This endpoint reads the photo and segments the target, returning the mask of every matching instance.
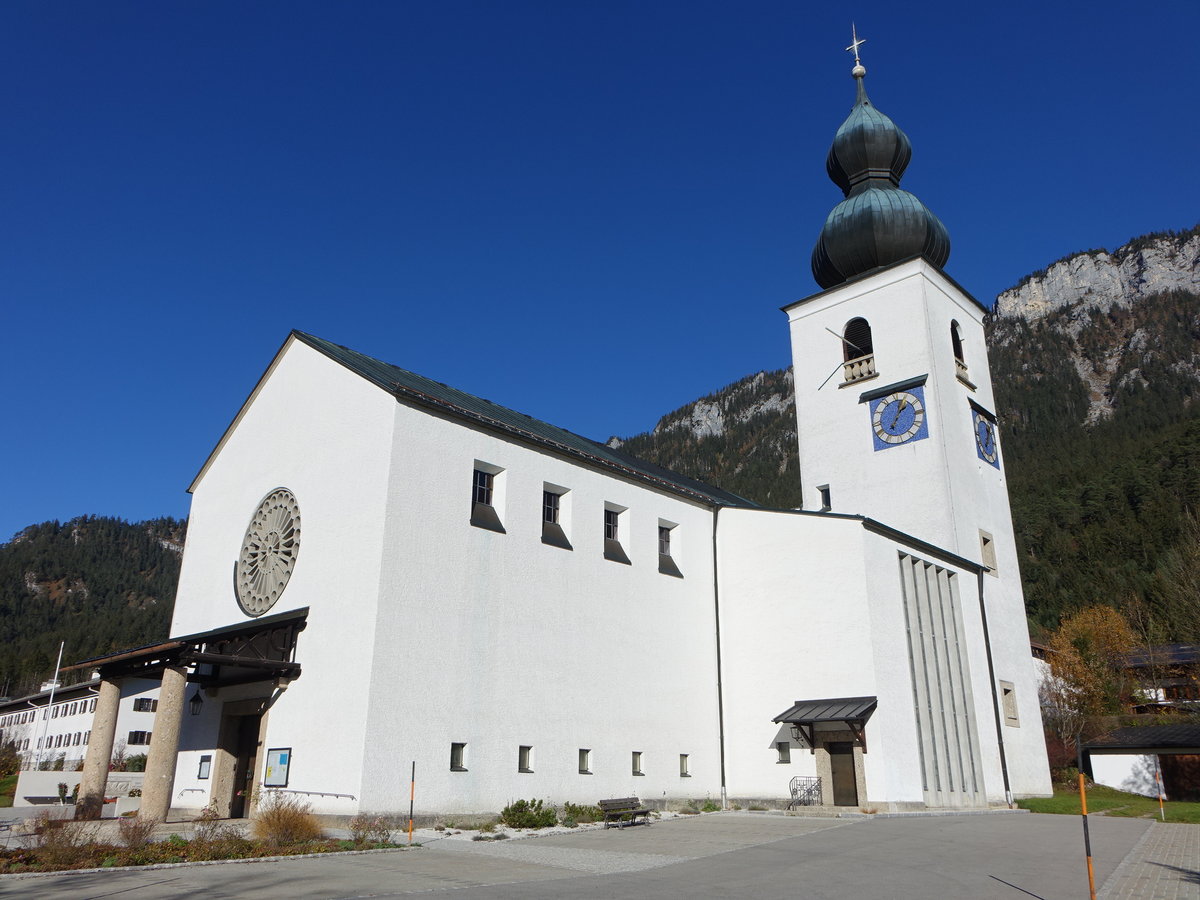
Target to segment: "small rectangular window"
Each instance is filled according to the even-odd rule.
[[[82,732],[74,732],[73,746],[80,746],[82,739]]]
[[[993,535],[980,529],[979,533],[981,554],[981,561],[989,570],[989,574],[993,575],[997,575],[997,559]]]
[[[472,480],[472,492],[471,525],[500,533],[506,533],[501,521],[503,502],[503,468],[475,459]]]
[[[1002,707],[1006,725],[1018,728],[1020,724],[1015,693],[1015,687],[1011,682],[1000,681]]]
[[[548,482],[543,482],[542,514],[542,543],[568,550],[573,549],[567,534],[570,523],[568,489]]]
[[[679,759],[679,763],[680,777],[690,777],[689,768],[689,754],[680,754]]]
[[[473,503],[489,506],[493,506],[494,477],[493,473],[475,469],[473,484]]]
[[[674,553],[676,549],[673,545],[673,537],[677,524],[663,519],[658,519],[658,549],[659,569],[660,573],[682,578],[683,577],[675,558]]]
[[[197,778],[201,780],[209,779],[211,772],[212,755],[201,755],[200,760]]]
[[[580,748],[578,752],[578,770],[580,774],[592,774],[590,766],[591,749]]]
[[[819,486],[817,489],[819,493],[821,505],[820,511],[831,511],[832,507],[831,498],[831,490],[828,484]]]
[[[604,530],[604,557],[609,560],[626,564],[631,564],[621,542],[622,521],[627,509],[612,503],[605,503],[603,514]]]
[[[56,718],[59,716],[61,707],[55,705],[52,710],[51,718]]]
[[[643,753],[640,751],[632,751],[632,774],[635,776],[640,776],[644,775],[643,768]]]
[[[151,741],[152,733],[145,731],[131,731],[128,736],[127,745],[148,745]]]
[[[89,703],[89,712],[95,712],[96,706],[96,699],[91,699]]]
[[[451,771],[467,771],[465,763],[466,761],[466,743],[451,743],[450,766]]]
[[[518,759],[518,771],[521,773],[533,773],[532,762],[532,746],[523,745],[519,746]]]
[[[84,745],[88,745],[90,741],[90,729],[84,733],[83,742]]]
[[[778,756],[777,761],[778,764],[790,764],[790,741],[777,741],[776,746]]]

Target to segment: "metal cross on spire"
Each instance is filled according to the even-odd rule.
[[[853,52],[855,57],[855,65],[857,66],[861,65],[858,49],[861,44],[865,43],[865,39],[858,39],[856,31],[856,27],[854,23],[852,23],[852,44],[845,49],[849,52]]]

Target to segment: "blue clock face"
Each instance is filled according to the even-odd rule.
[[[922,387],[916,387],[906,391],[897,391],[873,400],[870,407],[874,447],[876,451],[923,439],[928,437],[928,427]]]
[[[977,411],[972,411],[977,453],[978,457],[996,468],[1000,468],[995,423]]]

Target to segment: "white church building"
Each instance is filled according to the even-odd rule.
[[[101,673],[81,796],[101,795],[124,681],[161,680],[140,814],[158,817],[211,805],[223,815],[243,816],[262,787],[296,792],[325,815],[407,811],[414,764],[417,814],[493,813],[519,797],[583,803],[634,795],[646,802],[802,802],[881,810],[990,807],[1051,790],[983,330],[984,307],[942,272],[950,245],[941,223],[898,183],[911,151],[904,133],[869,103],[856,65],[857,99],[830,152],[828,171],[847,197],[830,213],[812,259],[820,292],[789,305],[804,509],[770,509],[310,334],[291,332],[193,481],[189,530],[169,641],[78,664]]]

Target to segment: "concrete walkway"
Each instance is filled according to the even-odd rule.
[[[661,821],[652,825],[490,842],[457,841],[428,831],[429,842],[418,850],[234,864],[230,863],[34,877],[0,876],[0,897],[91,898],[118,897],[122,900],[153,900],[196,894],[211,898],[329,900],[453,891],[457,900],[480,898],[673,898],[802,897],[817,900],[855,898],[1062,900],[1088,897],[1081,833],[1078,817],[1019,814],[914,818],[822,819],[732,812]],[[1098,885],[1104,885],[1106,897],[1200,898],[1199,826],[1164,826],[1141,820],[1094,817],[1091,824]]]

